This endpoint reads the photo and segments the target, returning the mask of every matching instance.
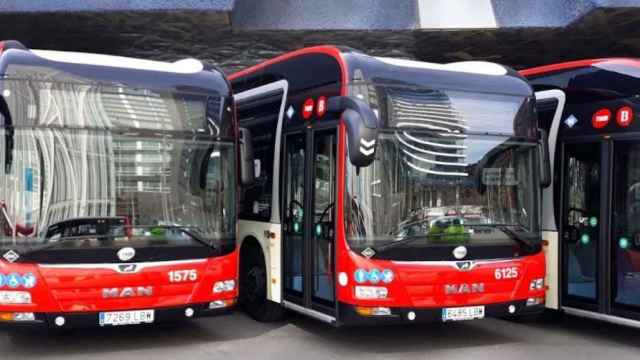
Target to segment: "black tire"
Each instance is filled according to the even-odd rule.
[[[259,251],[253,251],[249,250],[241,260],[240,287],[240,305],[249,316],[258,321],[263,322],[272,322],[281,320],[283,316],[283,306],[267,299],[267,284],[266,269],[263,254]]]

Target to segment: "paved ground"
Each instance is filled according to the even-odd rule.
[[[631,329],[567,316],[554,321],[548,320],[532,324],[520,324],[491,319],[482,321],[448,324],[440,324],[400,327],[334,329],[310,319],[293,315],[286,322],[275,324],[256,323],[242,314],[217,318],[202,319],[195,322],[144,328],[134,327],[102,330],[98,329],[79,331],[65,335],[50,335],[44,332],[26,333],[0,332],[0,359],[56,358],[77,359],[188,359],[292,359],[301,360],[346,358],[351,359],[493,359],[541,360],[562,359],[583,359],[616,360],[640,358],[640,330]]]

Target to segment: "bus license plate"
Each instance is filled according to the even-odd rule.
[[[154,323],[154,310],[140,310],[136,311],[130,311],[108,312],[103,312],[99,313],[99,326],[137,325],[136,324],[150,323]]]
[[[469,307],[465,307],[447,308],[443,309],[442,317],[443,321],[457,321],[468,320],[481,319],[485,317],[485,306],[471,306]]]

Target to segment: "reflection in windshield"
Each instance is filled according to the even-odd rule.
[[[77,235],[101,222],[118,219],[134,230],[124,234],[136,239],[136,226],[144,225],[197,227],[204,238],[213,240],[234,239],[234,152],[232,143],[212,141],[210,137],[196,134],[192,129],[205,128],[208,98],[204,96],[173,94],[126,88],[107,89],[98,87],[60,83],[5,81],[5,100],[9,106],[11,121],[16,130],[4,128],[0,137],[0,149],[6,149],[9,141],[13,143],[13,150],[7,155],[3,150],[0,159],[7,167],[0,175],[0,220],[5,242],[44,241],[51,229],[64,223],[76,228]],[[172,238],[166,229],[152,234],[157,237]],[[74,219],[85,219],[82,224],[69,225]],[[209,121],[211,134],[216,132],[213,122]]]
[[[515,141],[505,136],[468,134],[467,114],[464,106],[455,108],[449,95],[434,91],[421,92],[404,90],[400,92],[389,90],[387,123],[396,127],[380,133],[375,162],[370,167],[357,169],[349,164],[347,168],[346,219],[347,238],[354,247],[377,246],[412,238],[411,244],[513,244],[506,228],[533,232],[536,223],[534,205],[535,189],[532,176],[537,144]],[[487,108],[482,117],[490,116],[491,108]]]

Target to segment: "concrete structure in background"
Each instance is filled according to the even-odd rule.
[[[633,56],[640,53],[640,0],[323,0],[28,0],[0,0],[0,33],[2,38],[15,38],[34,48],[98,52],[166,60],[194,56],[213,62],[228,72],[250,65],[283,52],[305,46],[326,43],[351,46],[375,55],[396,56],[436,62],[482,59],[504,63],[518,68],[579,58],[606,56]]]

